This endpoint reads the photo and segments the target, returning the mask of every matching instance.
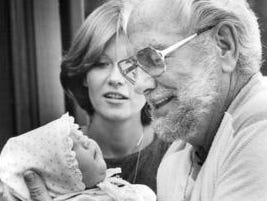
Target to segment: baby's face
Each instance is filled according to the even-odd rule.
[[[85,183],[87,189],[88,188],[93,187],[93,186],[102,181],[103,181],[106,175],[106,164],[103,157],[102,153],[98,145],[94,140],[90,139],[86,136],[78,137],[71,136],[73,140],[73,149],[76,153],[76,158],[79,164],[79,169],[81,170],[83,178],[83,182]]]

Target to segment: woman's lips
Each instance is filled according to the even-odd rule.
[[[124,100],[129,98],[124,95],[120,93],[114,92],[107,92],[109,93],[105,93],[103,96],[106,98],[111,99]]]

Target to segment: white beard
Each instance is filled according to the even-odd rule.
[[[152,108],[152,125],[159,137],[164,140],[172,142],[177,139],[181,139],[187,141],[192,137],[197,135],[199,126],[211,111],[213,109],[213,105],[217,99],[217,85],[218,79],[216,71],[216,66],[212,65],[206,69],[212,69],[208,72],[203,70],[201,74],[189,80],[182,85],[177,87],[177,99],[172,101],[173,109],[169,111],[167,115],[158,117],[155,114]]]

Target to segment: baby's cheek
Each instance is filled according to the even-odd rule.
[[[76,159],[79,165],[79,168],[82,170],[87,168],[90,167],[90,164],[92,160],[93,160],[91,154],[92,156],[91,152],[90,152],[82,147],[80,147],[75,150],[76,155]]]

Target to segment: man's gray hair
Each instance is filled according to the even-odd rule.
[[[262,50],[259,27],[256,16],[249,6],[246,0],[163,0],[162,4],[171,4],[171,10],[166,11],[166,16],[171,15],[176,16],[172,19],[177,19],[177,24],[179,24],[179,29],[185,32],[190,32],[192,33],[202,28],[224,22],[232,24],[235,28],[237,35],[239,54],[240,52],[237,67],[241,72],[254,73],[259,71],[262,63]],[[124,0],[126,11],[122,13],[122,18],[124,18],[124,27],[125,31],[130,14],[135,8],[139,7],[147,1],[150,1],[147,3],[153,4],[153,0]]]
[[[262,51],[259,26],[257,22],[257,19],[254,13],[250,8],[246,0],[201,0],[197,1],[192,1],[192,9],[191,11],[192,21],[196,20],[194,26],[202,26],[215,25],[221,22],[227,22],[233,24],[236,30],[239,48],[240,53],[238,61],[238,67],[242,72],[246,72],[253,73],[258,72],[261,66],[262,58]]]

